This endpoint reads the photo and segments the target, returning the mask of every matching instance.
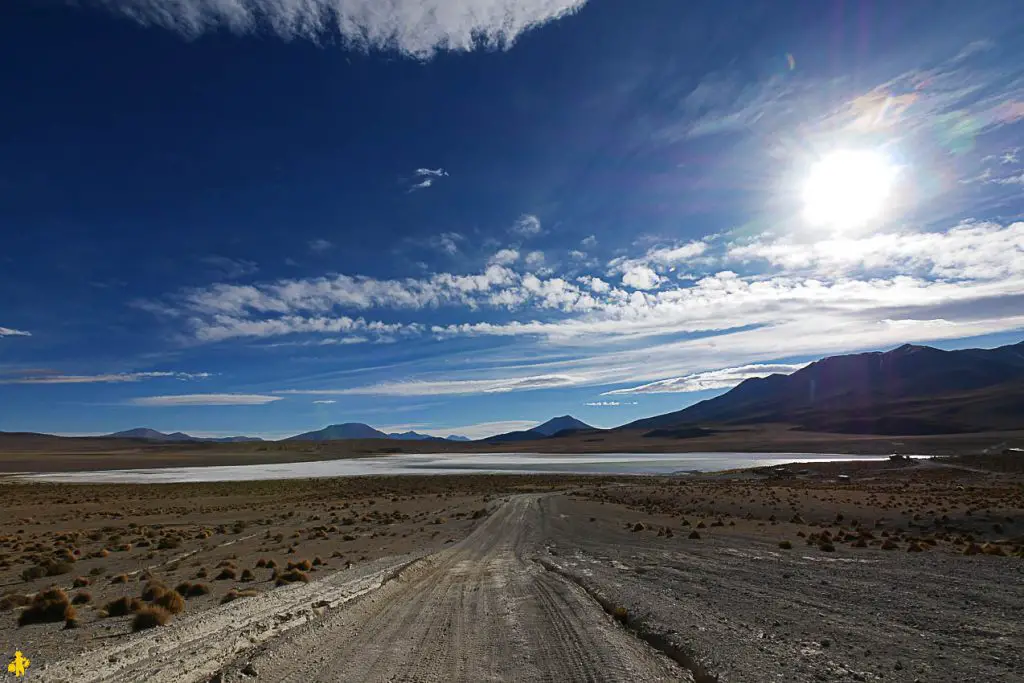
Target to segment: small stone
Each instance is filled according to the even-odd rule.
[[[258,672],[256,668],[252,662],[249,662],[241,671],[242,674],[250,677],[254,677],[258,676]]]

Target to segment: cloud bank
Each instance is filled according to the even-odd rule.
[[[601,395],[615,395],[649,393],[684,393],[732,387],[747,379],[775,374],[790,374],[804,367],[807,364],[752,364],[738,367],[695,373],[680,377],[666,379],[634,387],[605,392]]]
[[[121,14],[143,25],[159,26],[190,36],[218,30],[226,30],[240,34],[271,32],[286,40],[303,39],[319,43],[339,42],[350,49],[396,51],[412,58],[427,59],[439,51],[470,51],[476,49],[509,49],[523,32],[578,11],[587,0],[85,0],[90,4]]]
[[[130,404],[138,406],[157,407],[202,406],[241,406],[262,405],[282,400],[282,396],[251,395],[243,394],[194,394],[190,395],[172,395],[141,397],[130,400]]]
[[[39,374],[8,378],[0,378],[0,384],[85,384],[108,383],[126,383],[137,382],[152,379],[160,379],[171,378],[181,380],[187,380],[204,379],[210,377],[210,373],[195,373],[154,371],[152,372],[118,373],[108,374],[86,375]]]

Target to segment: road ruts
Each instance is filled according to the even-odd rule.
[[[533,542],[541,513],[536,496],[512,497],[463,542],[408,567],[395,579],[355,603],[268,641],[258,653],[243,656],[224,671],[224,680],[232,680],[244,669],[261,681],[415,681],[424,683],[458,681],[546,681],[565,683],[580,681],[686,681],[689,674],[616,625],[581,589],[537,565],[531,558],[542,549]]]

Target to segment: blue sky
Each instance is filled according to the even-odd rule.
[[[13,0],[0,7],[0,231],[0,430],[92,434],[139,426],[204,434],[287,435],[341,421],[472,437],[521,427],[567,412],[601,427],[683,407],[754,375],[791,370],[820,355],[922,342],[949,348],[1019,342],[1024,321],[1024,21],[1017,2],[947,3],[717,2],[580,0],[84,0]]]

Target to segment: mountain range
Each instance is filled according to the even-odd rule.
[[[223,443],[250,442],[258,442],[264,440],[258,437],[237,436],[216,438],[195,437],[182,432],[164,433],[148,428],[136,428],[107,435],[108,438],[122,438],[143,439],[151,441],[170,442],[200,442]]]
[[[528,441],[566,435],[585,430],[594,430],[595,428],[569,415],[564,415],[550,420],[528,430],[510,432],[489,437],[483,440],[491,442]]]
[[[342,423],[328,426],[322,429],[303,433],[284,439],[288,441],[319,441],[365,439],[385,439],[411,441],[469,441],[468,438],[455,435],[450,435],[444,438],[424,434],[413,431],[409,431],[398,433],[386,433],[363,423]]]
[[[791,374],[747,379],[723,394],[676,411],[631,422],[613,431],[643,430],[650,436],[696,437],[710,435],[712,426],[780,424],[799,430],[831,433],[903,435],[947,434],[1024,429],[1024,342],[991,349],[943,350],[928,346],[907,344],[888,351],[840,355],[820,359]],[[287,441],[319,441],[361,439],[465,442],[471,439],[454,434],[443,438],[410,431],[389,434],[362,423],[342,423],[289,437]],[[555,438],[597,429],[571,416],[562,415],[529,429],[487,437],[484,442],[499,443]],[[262,440],[250,437],[201,438],[178,432],[168,434],[143,428],[114,433],[110,437],[145,439],[153,441],[234,442]]]
[[[829,357],[816,361],[789,375],[778,374],[746,380],[724,394],[674,412],[632,422],[619,429],[671,430],[710,424],[748,424],[785,423],[802,430],[838,433],[906,435],[959,433],[1024,428],[1024,342],[991,349],[968,349],[948,351],[926,346],[907,344],[886,352],[872,352]]]

